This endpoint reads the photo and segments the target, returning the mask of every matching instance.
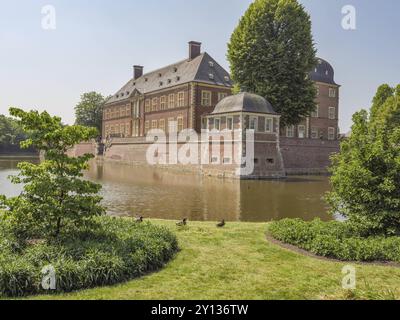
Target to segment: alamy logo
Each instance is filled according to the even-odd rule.
[[[153,143],[147,150],[146,157],[148,165],[175,165],[179,164],[186,165],[231,165],[235,164],[237,167],[235,171],[237,176],[247,176],[253,174],[255,165],[254,160],[255,150],[254,146],[255,130],[246,130],[244,134],[242,130],[236,130],[232,131],[228,130],[203,130],[200,135],[195,131],[191,129],[183,130],[178,134],[174,128],[177,124],[172,124],[167,135],[163,130],[156,129],[149,131],[146,136],[146,141]]]
[[[56,273],[55,268],[51,265],[44,267],[41,271],[43,277],[42,278],[42,288],[45,290],[56,290],[57,283],[56,282]]]
[[[350,265],[346,265],[342,270],[342,273],[344,276],[342,280],[342,288],[345,290],[355,290],[357,282],[356,281],[356,269],[355,267]]]
[[[342,28],[345,30],[356,30],[357,27],[356,9],[354,6],[350,5],[347,5],[342,8],[342,13],[344,16],[342,19]]]
[[[43,6],[41,10],[41,14],[43,15],[41,22],[42,29],[45,30],[55,30],[57,26],[56,23],[56,10],[54,6],[50,5],[45,5],[47,6]]]

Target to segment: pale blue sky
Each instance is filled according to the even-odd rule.
[[[252,0],[145,0],[46,0],[0,0],[0,113],[6,113],[10,105],[31,109],[45,109],[62,117],[65,122],[72,123],[74,118],[74,107],[83,92],[95,90],[107,95],[113,93],[131,77],[133,64],[145,65],[145,72],[183,59],[187,54],[187,42],[191,40],[201,41],[204,49],[227,68],[226,53],[228,40],[239,19]],[[340,123],[343,133],[351,126],[351,115],[360,108],[369,107],[371,99],[377,86],[384,82],[394,85],[400,82],[400,0],[301,0],[312,17],[314,37],[319,56],[331,62],[336,72],[336,81],[342,85]],[[41,28],[41,7],[49,4],[55,6],[57,17],[57,30],[47,32]],[[341,26],[342,6],[352,4],[357,10],[357,31],[346,31]]]

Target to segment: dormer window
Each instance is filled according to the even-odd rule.
[[[177,67],[174,67],[173,70],[175,73],[179,70],[178,69]]]
[[[126,94],[128,97],[130,93],[128,90]]]
[[[214,80],[215,76],[214,78],[214,74],[210,73],[209,75],[209,79],[212,80]]]
[[[145,82],[148,82],[148,78],[145,78]]]
[[[209,65],[212,69],[214,66],[214,62],[213,61],[209,61]]]
[[[325,73],[328,77],[329,74],[329,71],[327,69]]]
[[[119,98],[119,95],[117,93],[116,98]]]
[[[224,78],[226,82],[229,82],[230,81],[230,77],[229,76],[225,76]]]

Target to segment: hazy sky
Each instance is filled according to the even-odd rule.
[[[145,72],[180,60],[187,56],[187,42],[191,40],[201,41],[204,49],[227,68],[226,53],[228,40],[239,19],[249,5],[251,0],[102,0],[0,0],[0,113],[7,113],[8,106],[17,106],[29,109],[45,109],[62,117],[65,122],[72,123],[74,119],[74,107],[83,92],[94,90],[106,95],[115,93],[132,76],[132,65],[137,64],[145,65]],[[336,72],[336,82],[342,85],[340,124],[343,132],[347,132],[351,124],[351,116],[356,110],[369,106],[376,87],[382,83],[400,84],[400,0],[301,0],[312,17],[314,37],[319,56],[331,62]],[[342,29],[342,6],[351,4],[356,8],[357,20],[357,29],[351,31]],[[42,8],[46,5],[52,5],[56,10],[56,30],[46,30],[42,28]]]

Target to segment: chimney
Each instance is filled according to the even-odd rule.
[[[143,76],[143,68],[145,67],[136,65],[133,68],[133,74],[134,80],[136,80],[141,77]]]
[[[192,60],[199,56],[201,53],[201,44],[200,42],[192,41],[190,42],[189,43],[189,59]]]

